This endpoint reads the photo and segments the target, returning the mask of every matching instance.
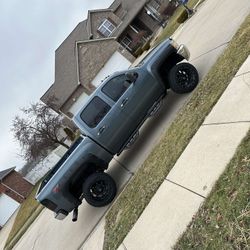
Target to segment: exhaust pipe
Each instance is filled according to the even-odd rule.
[[[73,214],[72,221],[75,222],[76,222],[78,218],[78,207],[77,207],[73,210]]]

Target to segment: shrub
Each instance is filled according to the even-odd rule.
[[[178,18],[177,17],[177,22],[180,23],[180,24],[185,22],[188,18],[188,12],[184,9],[180,14]]]
[[[66,127],[65,126],[64,131],[70,140],[73,141],[75,140],[75,134],[74,133],[70,128]]]
[[[142,46],[142,51],[145,52],[143,51],[149,50],[150,46],[150,40],[149,40]]]
[[[138,57],[143,53],[143,51],[141,47],[140,47],[137,49],[136,50],[134,53],[135,56]]]

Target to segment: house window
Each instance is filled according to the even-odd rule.
[[[114,24],[112,23],[107,19],[105,19],[99,27],[98,30],[100,32],[106,37],[109,37],[111,34],[115,29],[116,28]]]
[[[132,38],[130,36],[126,35],[121,41],[121,44],[126,48],[130,50],[131,50],[130,46],[132,42]]]

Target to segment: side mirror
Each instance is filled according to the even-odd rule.
[[[138,76],[139,75],[135,72],[132,72],[130,71],[125,73],[126,78],[130,83],[134,83],[136,80]]]

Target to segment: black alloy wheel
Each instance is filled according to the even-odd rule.
[[[116,194],[117,189],[114,181],[111,176],[105,173],[95,173],[91,175],[85,180],[85,181],[83,185],[83,194],[86,201],[91,205],[96,207],[100,207],[105,206],[112,202]]]
[[[170,87],[173,91],[180,94],[184,93],[188,93],[192,91],[197,85],[199,81],[199,76],[197,71],[195,67],[192,65],[188,63],[180,63],[176,65],[170,70],[170,71],[168,75],[168,79]]]

